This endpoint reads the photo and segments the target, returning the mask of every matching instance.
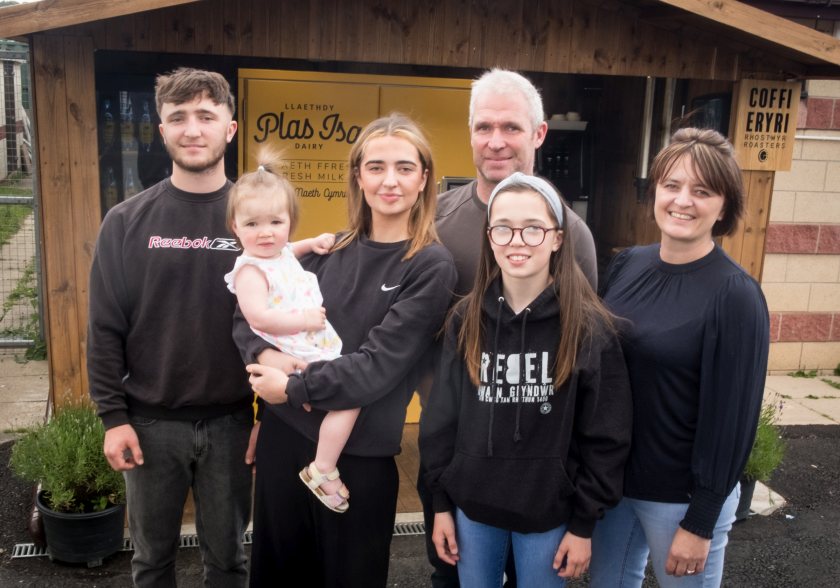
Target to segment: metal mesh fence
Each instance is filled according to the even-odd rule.
[[[26,59],[27,54],[25,45],[2,40],[0,44],[0,71],[2,75],[0,91],[0,348],[19,347],[30,347],[40,341],[39,296],[39,285],[34,197],[32,136],[29,113],[28,73]]]

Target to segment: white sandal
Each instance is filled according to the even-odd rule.
[[[333,481],[339,478],[339,472],[337,468],[326,474],[321,473],[312,461],[312,463],[300,471],[299,476],[302,481],[319,500],[328,508],[337,513],[343,513],[347,511],[349,507],[349,498],[350,496],[348,488],[343,484],[335,494],[328,494],[321,489],[321,485],[328,481]]]

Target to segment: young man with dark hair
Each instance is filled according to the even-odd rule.
[[[246,586],[247,573],[243,537],[250,515],[253,411],[247,376],[231,336],[235,299],[224,287],[223,275],[231,268],[239,250],[226,228],[225,211],[230,182],[224,174],[224,151],[235,135],[234,100],[227,81],[217,73],[183,68],[157,78],[156,100],[161,120],[160,133],[173,163],[172,176],[110,209],[102,224],[91,269],[89,326],[87,347],[90,391],[106,429],[104,452],[111,466],[126,477],[129,527],[135,550],[131,565],[136,586],[175,586],[175,563],[185,499],[191,488],[196,506],[196,525],[204,566],[205,586]]]

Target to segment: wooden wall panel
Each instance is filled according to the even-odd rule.
[[[446,24],[446,2],[443,0],[434,0],[426,11],[426,16],[429,26],[429,37],[430,41],[427,49],[430,53],[430,61],[435,65],[445,65],[445,52],[449,45],[454,40],[445,36]]]
[[[334,0],[310,0],[310,6],[309,33],[307,58],[331,60],[336,59],[336,22],[339,17],[337,12],[341,11],[340,5]],[[387,51],[388,47],[383,45],[380,21],[375,21],[376,31],[371,40],[377,43],[376,54],[381,57],[387,57]],[[376,3],[384,10],[387,5]]]
[[[352,59],[358,60],[362,53],[362,47],[365,37],[365,31],[363,25],[365,21],[362,15],[366,14],[367,7],[363,3],[353,2],[344,6],[342,16],[336,24],[336,53],[343,56],[352,56]]]
[[[306,2],[281,2],[279,8],[282,16],[280,34],[281,38],[281,51],[280,56],[291,58],[306,58],[308,53],[309,25],[310,18],[318,18],[317,11],[309,6],[313,4],[315,0],[310,0]]]
[[[243,55],[254,55],[253,22],[253,13],[252,8],[255,2],[234,2],[238,7],[237,21],[238,39],[238,49],[236,54]]]
[[[763,267],[765,241],[775,173],[771,171],[743,171],[745,193],[745,209],[743,218],[734,234],[721,240],[721,245],[733,259],[746,269],[751,276],[760,281]]]
[[[546,0],[535,0],[522,5],[522,38],[524,46],[527,47],[527,53],[523,52],[521,56],[518,69],[528,71],[543,70],[545,65],[546,42],[549,23],[547,19],[547,15],[549,4]]]
[[[148,40],[147,51],[161,51],[165,46],[168,33],[167,24],[172,15],[169,10],[158,10],[148,13],[150,18],[146,23],[137,23],[136,34],[139,38],[144,33]],[[141,31],[139,27],[145,25],[147,28]]]
[[[125,16],[111,19],[105,32],[107,41],[109,45],[122,50],[131,50],[136,49],[136,36],[135,25],[137,18],[133,16]]]
[[[57,405],[73,401],[81,395],[83,362],[81,343],[84,331],[79,329],[79,311],[87,302],[79,297],[78,278],[87,279],[76,275],[79,253],[85,254],[75,246],[74,203],[72,192],[71,161],[68,118],[70,101],[67,95],[67,79],[79,73],[75,69],[67,70],[65,57],[66,45],[61,36],[36,36],[33,40],[33,80],[37,125],[41,200],[44,291],[47,297],[46,316],[47,333],[46,339],[51,368],[50,373],[51,396]],[[91,196],[98,192],[98,182],[94,182],[95,190],[88,192]],[[92,57],[92,47],[88,45],[88,50]]]
[[[254,2],[252,5],[251,20],[252,32],[252,51],[255,56],[271,56],[270,50],[271,38],[278,33],[269,28],[269,13],[273,11],[268,5],[263,2]]]
[[[150,23],[152,22],[157,11],[150,11],[139,13],[133,18],[134,32],[134,46],[137,51],[147,51],[151,50],[152,45],[150,37],[151,29]]]
[[[549,2],[544,13],[546,24],[546,29],[544,37],[544,60],[542,64],[542,70],[552,72],[559,72],[570,71],[571,67],[572,41],[572,31],[573,15],[572,10],[573,2]]]
[[[240,55],[240,49],[241,23],[239,20],[239,6],[242,2],[224,2],[220,3],[214,3],[214,6],[205,6],[206,9],[214,9],[219,11],[222,15],[222,23],[221,23],[223,34],[222,38],[223,42],[222,49],[223,54],[232,55]]]
[[[171,16],[168,20],[165,30],[167,31],[166,44],[167,51],[173,53],[197,53],[196,40],[196,28],[202,20],[202,12],[188,7],[178,7],[167,11]]]
[[[500,65],[528,71],[669,77],[734,80],[746,71],[797,71],[803,69],[790,61],[723,45],[718,37],[700,30],[660,27],[640,18],[635,5],[614,0],[571,0],[562,3],[549,0],[501,0],[491,3],[462,0],[280,0],[205,1],[92,23],[71,30],[92,32],[97,49],[130,49],[189,53],[261,56],[298,59],[484,68]]]
[[[444,3],[444,19],[443,23],[444,37],[444,44],[442,65],[449,66],[457,66],[468,62],[472,49],[470,33],[471,13],[469,0],[449,0]]]
[[[473,2],[468,5],[470,11],[469,20],[469,51],[467,55],[466,63],[459,63],[453,65],[478,68],[484,66],[485,58],[483,53],[484,49],[484,30],[489,11],[483,3]],[[498,63],[493,63],[484,67],[495,67]],[[502,41],[496,40],[497,44]]]
[[[611,75],[616,73],[616,44],[618,40],[610,27],[609,13],[594,5],[584,2],[575,2],[573,7],[572,36],[572,52],[570,60],[570,68],[573,73],[582,73],[598,71]],[[600,36],[596,33],[601,32]]]
[[[81,393],[86,396],[88,385],[86,365],[86,340],[88,316],[88,278],[93,256],[101,211],[98,196],[98,190],[93,190],[94,198],[90,196],[90,188],[98,185],[97,120],[94,90],[94,59],[91,41],[65,37],[63,38],[66,76],[68,147],[70,158],[70,190],[63,196],[71,201],[72,211],[72,228],[64,233],[71,239],[75,265],[74,278],[77,329],[80,336],[80,367]]]
[[[415,3],[409,2],[392,4],[387,9],[381,9],[383,30],[380,38],[383,45],[383,54],[388,56],[388,63],[412,63],[408,59],[408,46],[419,46],[429,41],[429,29],[419,29],[417,21],[417,14],[419,6]],[[430,59],[428,53],[422,53],[417,56],[418,60],[424,63],[429,63]]]
[[[482,28],[481,63],[487,63],[513,69],[533,69],[530,67],[520,67],[520,63],[527,62],[532,49],[528,47],[522,34],[522,7],[523,3],[518,0],[498,0],[481,6],[481,18],[473,21],[473,26],[478,25]]]

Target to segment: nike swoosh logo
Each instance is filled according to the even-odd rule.
[[[398,284],[394,286],[387,286],[383,283],[380,289],[384,292],[390,291],[395,289],[399,287],[400,285]]]

